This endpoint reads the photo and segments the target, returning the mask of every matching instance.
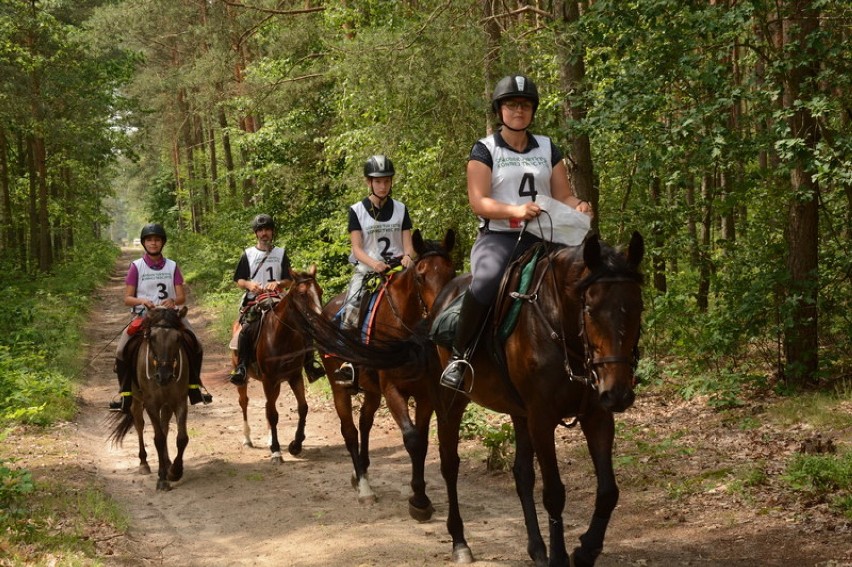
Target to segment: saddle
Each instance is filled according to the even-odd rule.
[[[494,303],[495,307],[487,324],[491,323],[492,335],[502,343],[510,336],[516,325],[520,311],[522,298],[516,296],[525,294],[529,291],[539,261],[547,252],[548,243],[540,243],[531,247],[523,254],[511,262],[505,272]],[[451,349],[460,313],[464,292],[452,300],[436,318],[431,327],[430,334],[433,342]]]
[[[385,298],[387,286],[391,283],[395,275],[403,269],[399,263],[383,274],[372,273],[363,279],[362,291],[358,306],[358,328],[361,332],[361,337],[364,344],[369,344],[375,325],[375,314],[378,307]],[[334,317],[339,321],[342,317],[343,306]]]

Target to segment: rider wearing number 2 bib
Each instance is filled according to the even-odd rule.
[[[414,251],[411,236],[412,222],[405,204],[391,197],[395,169],[390,159],[384,155],[373,155],[364,164],[364,178],[369,190],[369,195],[349,208],[348,227],[351,245],[350,262],[355,265],[345,299],[341,316],[341,329],[353,329],[358,326],[359,308],[365,278],[371,273],[382,273],[389,269],[391,261],[398,261],[406,268],[413,264]],[[354,384],[354,368],[346,361],[337,372],[338,382],[347,386]]]
[[[569,183],[562,153],[547,137],[528,132],[539,103],[538,87],[522,74],[503,77],[497,84],[492,96],[492,108],[502,126],[497,132],[476,142],[469,155],[467,167],[467,183],[469,203],[473,211],[480,219],[478,236],[471,250],[471,284],[463,299],[450,360],[441,377],[441,384],[454,389],[461,389],[470,354],[466,352],[483,326],[490,306],[495,299],[501,279],[511,260],[524,252],[540,239],[526,232],[518,239],[525,223],[540,215],[541,209],[535,202],[535,195],[546,195],[573,207],[578,211],[591,215],[590,204],[575,197]]]

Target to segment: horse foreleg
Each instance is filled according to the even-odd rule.
[[[385,382],[383,389],[387,405],[402,434],[404,445],[409,455],[411,463],[411,483],[412,495],[409,499],[409,512],[412,518],[420,522],[428,521],[434,511],[432,504],[425,491],[425,459],[428,446],[428,423],[431,418],[431,408],[424,407],[424,411],[420,411],[421,404],[417,403],[415,423],[411,420],[407,399],[389,382]],[[424,436],[422,421],[426,421],[426,436]],[[423,406],[429,406],[424,400]]]
[[[367,479],[369,476],[369,467],[371,466],[370,449],[370,439],[376,413],[380,407],[382,398],[381,393],[368,391],[364,395],[359,415],[359,427],[360,445],[357,458],[363,474],[362,479]]]
[[[563,520],[562,516],[565,504],[565,487],[561,480],[555,450],[555,423],[543,420],[533,421],[531,417],[528,422],[529,434],[533,450],[537,458],[542,480],[542,496],[543,504],[548,514],[548,520],[550,543],[550,560],[549,565],[563,567],[568,564],[569,560],[565,545]]]
[[[512,470],[515,482],[516,492],[521,503],[528,537],[527,550],[530,557],[537,566],[547,566],[547,549],[539,528],[534,495],[535,477],[533,462],[534,452],[526,419],[518,416],[512,416],[513,425],[515,430],[515,457]]]
[[[269,430],[269,447],[271,455],[271,460],[273,464],[279,464],[283,462],[278,437],[277,428],[279,417],[276,405],[278,397],[280,393],[280,383],[269,384],[270,379],[265,379],[263,382],[266,401],[265,405],[267,422]]]
[[[580,538],[581,545],[573,550],[572,556],[575,566],[580,567],[592,566],[601,552],[611,514],[618,502],[619,494],[612,463],[612,452],[614,436],[614,419],[612,413],[598,407],[594,412],[581,418],[580,423],[586,438],[588,449],[594,465],[597,479],[597,487],[594,512],[587,530]]]
[[[177,482],[182,478],[184,470],[183,463],[184,452],[188,444],[189,438],[187,430],[187,407],[185,401],[182,407],[177,408],[175,414],[177,425],[177,430],[176,445],[177,449],[176,456],[169,470],[167,480]]]
[[[247,417],[247,411],[249,399],[247,392],[247,384],[236,387],[237,388],[239,404],[242,411],[243,425],[243,446],[248,447],[253,447],[251,439],[251,431]]]
[[[446,405],[438,414],[438,427],[439,449],[441,464],[441,472],[446,484],[448,501],[447,529],[452,539],[452,562],[463,564],[474,563],[474,558],[464,536],[464,524],[460,514],[457,486],[460,461],[458,452],[459,430],[464,409],[467,404],[467,398],[457,397],[455,403],[450,402],[444,397]]]
[[[167,479],[167,473],[171,463],[168,455],[167,436],[167,429],[160,420],[162,416],[157,414],[152,415],[153,412],[148,412],[152,422],[152,427],[154,431],[154,443],[157,451],[158,459],[158,472],[157,491],[169,491],[171,487]]]
[[[139,449],[138,454],[140,463],[138,468],[139,474],[150,474],[151,470],[147,460],[147,453],[144,441],[144,412],[141,399],[134,398],[131,408],[131,411],[138,438]]]
[[[294,438],[288,446],[288,452],[295,457],[301,453],[305,436],[305,431],[306,419],[308,412],[308,407],[305,394],[304,380],[300,372],[298,377],[293,379],[289,383],[292,391],[297,401],[298,421]]]

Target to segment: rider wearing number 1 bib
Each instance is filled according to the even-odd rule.
[[[526,232],[518,239],[525,222],[537,217],[542,210],[535,202],[535,195],[546,195],[573,207],[578,211],[591,215],[590,204],[575,197],[569,183],[562,153],[547,137],[528,132],[539,103],[538,87],[522,74],[503,77],[497,84],[492,96],[492,109],[503,126],[497,132],[476,142],[469,155],[467,167],[467,186],[470,206],[479,219],[479,234],[471,250],[472,281],[463,299],[450,360],[441,377],[441,385],[461,390],[470,352],[466,352],[484,324],[488,311],[496,296],[501,279],[511,260],[520,255],[540,239]]]
[[[354,329],[358,326],[359,308],[365,278],[372,273],[382,273],[389,269],[391,261],[399,261],[405,269],[413,264],[414,251],[411,234],[412,224],[406,205],[391,197],[395,169],[390,159],[384,155],[373,155],[364,164],[364,178],[370,194],[349,208],[348,229],[350,235],[351,251],[349,259],[354,267],[341,314],[341,329]],[[353,386],[355,377],[352,365],[346,362],[336,371],[338,382],[346,386]]]

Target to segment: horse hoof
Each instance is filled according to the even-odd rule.
[[[253,448],[254,446],[250,440],[244,440],[242,444],[245,447],[249,448]]]
[[[288,452],[293,456],[298,456],[302,451],[302,443],[296,441],[292,441],[288,446]]]
[[[377,503],[377,497],[373,493],[368,495],[359,495],[358,500],[359,504],[364,505],[373,505]]]
[[[159,480],[157,484],[157,491],[170,491],[172,488],[169,482],[165,480]]]
[[[139,466],[138,471],[141,474],[146,475],[151,474],[151,470],[149,465],[147,464],[143,464]]]
[[[175,482],[179,481],[182,477],[183,473],[183,469],[178,469],[180,470],[172,470],[168,472],[167,479],[168,481]]]
[[[471,564],[475,562],[471,551],[469,547],[465,544],[459,544],[454,546],[452,555],[452,559],[454,563],[461,564]]]
[[[283,458],[279,455],[273,455],[271,458],[271,463],[274,464],[278,465],[283,463]]]
[[[430,521],[434,512],[434,508],[431,503],[426,506],[422,508],[416,506],[409,501],[409,513],[412,518],[418,522],[425,522]]]

